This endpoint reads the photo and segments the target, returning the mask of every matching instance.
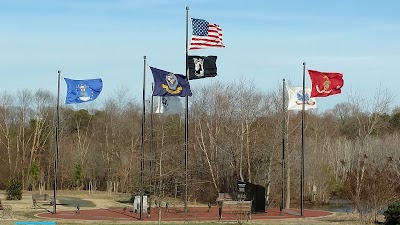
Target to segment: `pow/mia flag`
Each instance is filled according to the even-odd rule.
[[[217,56],[188,56],[189,79],[190,80],[199,79],[209,77],[213,77],[217,76],[217,69],[216,64]]]

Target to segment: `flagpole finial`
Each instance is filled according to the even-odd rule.
[[[58,74],[62,73],[60,72],[62,71],[58,70]]]
[[[285,78],[284,77],[283,82],[285,82]]]
[[[305,64],[307,63],[303,62],[303,66],[307,65]]]
[[[186,10],[189,10],[189,6],[186,6]]]
[[[143,59],[146,60],[146,56],[143,56]]]

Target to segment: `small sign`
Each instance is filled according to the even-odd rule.
[[[238,191],[241,192],[245,192],[245,188],[246,184],[244,183],[239,183],[238,186]]]
[[[238,183],[238,195],[237,197],[239,201],[243,201],[246,197],[245,190],[246,192],[246,183]]]

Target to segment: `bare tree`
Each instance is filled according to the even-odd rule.
[[[0,126],[1,132],[1,136],[0,141],[3,147],[5,148],[6,152],[5,154],[2,154],[7,156],[7,159],[1,157],[1,160],[3,165],[7,165],[8,173],[8,174],[13,175],[15,175],[15,169],[13,172],[13,164],[17,164],[15,160],[17,159],[15,152],[13,151],[12,140],[12,136],[10,133],[13,126],[14,121],[12,117],[13,114],[12,109],[12,104],[13,100],[11,95],[5,92],[3,92],[0,97],[1,109],[0,113],[1,119]]]

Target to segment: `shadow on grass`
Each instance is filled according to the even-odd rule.
[[[37,217],[35,217],[35,214],[39,213],[37,212],[17,212],[19,213],[14,213],[15,216],[19,216],[19,215],[27,219],[37,219]]]
[[[125,204],[133,204],[133,202],[129,199],[124,199],[122,200],[118,200],[117,202]]]
[[[83,200],[79,198],[70,197],[66,197],[60,196],[61,197],[57,197],[57,205],[63,205],[67,207],[76,207],[79,205],[80,208],[87,207],[93,207],[97,206],[91,201],[85,200]]]

